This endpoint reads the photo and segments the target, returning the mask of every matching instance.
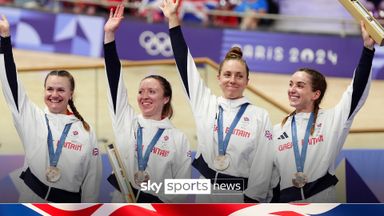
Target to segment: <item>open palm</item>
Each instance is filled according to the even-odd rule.
[[[120,24],[124,17],[123,18],[124,12],[124,5],[120,4],[119,3],[114,12],[113,7],[110,12],[109,18],[105,24],[104,29],[105,32],[115,32],[118,28]]]
[[[177,9],[179,5],[180,0],[176,0],[174,3],[174,0],[163,0],[162,4],[161,4],[160,8],[163,12],[164,16],[168,18],[173,14],[176,14],[177,10]]]

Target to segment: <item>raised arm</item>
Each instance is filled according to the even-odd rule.
[[[1,46],[1,51],[4,55],[4,60],[5,72],[7,83],[10,88],[12,95],[13,103],[10,103],[15,105],[16,110],[19,111],[18,96],[18,88],[17,75],[16,68],[13,56],[11,41],[10,34],[10,26],[8,21],[4,15],[2,15],[0,22],[0,26]],[[3,83],[3,88],[5,88],[4,84],[6,83]],[[4,94],[6,94],[6,91],[4,91]],[[5,80],[2,82],[6,82]]]
[[[29,141],[37,139],[39,133],[36,133],[36,129],[40,128],[40,125],[45,123],[45,118],[40,118],[42,110],[30,101],[18,77],[17,71],[13,55],[10,33],[10,26],[5,16],[2,16],[0,22],[1,51],[0,56],[0,78],[2,90],[3,90],[4,98],[12,114],[16,128],[19,134],[28,134],[28,136],[21,135],[21,139],[26,153],[31,152],[35,152],[36,146],[38,143]]]
[[[173,52],[177,67],[179,73],[186,93],[190,101],[194,114],[203,117],[208,117],[204,115],[209,115],[209,113],[214,113],[216,108],[216,96],[212,95],[210,89],[206,86],[204,82],[201,78],[193,58],[187,45],[183,35],[177,13],[177,9],[179,5],[179,0],[174,1],[172,0],[163,0],[161,7],[165,17],[167,17],[169,21],[169,31]]]
[[[360,23],[361,27],[362,36],[364,43],[364,48],[357,67],[355,71],[353,82],[353,91],[352,96],[351,107],[350,112],[348,118],[352,116],[358,107],[359,102],[362,97],[367,85],[371,70],[374,53],[374,45],[375,43],[373,39],[371,38],[366,30],[363,22]]]
[[[115,37],[115,32],[118,28],[120,24],[123,19],[124,10],[124,6],[121,4],[117,6],[115,11],[111,7],[109,18],[106,23],[104,27],[104,33],[105,31],[104,40],[104,55],[107,75],[111,97],[113,105],[113,109],[116,115],[117,92],[119,79],[121,71],[121,65],[116,48]]]
[[[111,9],[109,17],[104,27],[105,34],[104,39],[104,51],[105,69],[107,77],[109,90],[108,99],[108,105],[111,115],[114,132],[117,138],[116,143],[119,146],[124,144],[126,140],[120,140],[121,133],[126,133],[131,126],[135,117],[135,110],[129,105],[128,92],[123,78],[122,67],[118,54],[115,39],[115,33],[119,27],[123,19],[124,7],[121,3],[115,10]]]
[[[187,65],[188,47],[183,36],[180,26],[180,22],[177,13],[177,9],[179,5],[179,0],[174,1],[172,0],[164,0],[160,7],[164,14],[164,16],[168,18],[170,32],[172,48],[174,53],[174,57],[176,61],[178,69],[188,96],[190,97],[187,72]]]
[[[334,149],[331,154],[330,158],[336,159],[344,144],[350,128],[353,122],[354,117],[364,104],[367,98],[369,91],[371,83],[371,68],[374,55],[374,41],[371,39],[366,31],[363,23],[361,23],[361,28],[364,45],[361,56],[354,73],[353,79],[351,83],[344,92],[340,101],[332,110],[333,123],[329,126],[331,131],[338,133],[337,137],[334,141],[334,145],[332,145],[332,149]]]

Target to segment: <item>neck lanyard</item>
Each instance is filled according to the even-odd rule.
[[[56,151],[56,153],[54,150],[52,134],[47,116],[48,115],[45,115],[48,131],[48,139],[47,137],[48,148],[49,154],[50,166],[55,167],[57,166],[62,150],[64,143],[69,131],[72,124],[73,123],[66,124],[61,135]]]
[[[306,160],[306,156],[309,139],[311,127],[313,123],[314,119],[314,113],[312,112],[308,121],[304,138],[304,142],[301,151],[301,155],[299,152],[298,144],[297,131],[295,119],[295,115],[293,115],[291,125],[291,129],[293,146],[295,159],[297,172],[303,172],[305,160]]]
[[[249,104],[247,102],[246,104],[242,104],[239,110],[230,126],[228,133],[226,135],[224,141],[223,138],[223,109],[220,105],[219,107],[218,126],[218,141],[219,155],[225,155],[226,151],[229,141],[231,134],[232,136],[233,131],[238,123],[241,117]]]
[[[161,136],[165,129],[160,128],[152,139],[146,150],[144,157],[142,155],[142,128],[139,124],[139,126],[137,130],[137,143],[138,161],[139,170],[142,171],[143,171],[146,169],[149,158],[149,156],[153,148]]]

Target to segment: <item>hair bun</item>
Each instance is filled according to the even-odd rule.
[[[237,58],[241,59],[243,55],[241,48],[237,47],[232,47],[228,52],[225,57],[226,59],[228,58],[232,59],[233,58]]]

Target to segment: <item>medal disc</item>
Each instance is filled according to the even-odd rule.
[[[296,173],[295,173],[293,178],[292,181],[292,182],[295,187],[300,188],[304,187],[308,180],[307,176],[302,172],[298,172]]]
[[[60,178],[61,177],[61,173],[60,169],[56,167],[51,166],[49,167],[48,167],[45,174],[46,174],[46,178],[49,182],[53,183],[57,182]]]
[[[150,178],[149,173],[146,171],[139,171],[134,174],[134,179],[137,186],[139,186],[144,182],[148,182],[148,181]]]
[[[214,162],[214,167],[218,170],[222,171],[228,168],[230,164],[230,158],[228,154],[224,155],[220,155],[215,157]]]

